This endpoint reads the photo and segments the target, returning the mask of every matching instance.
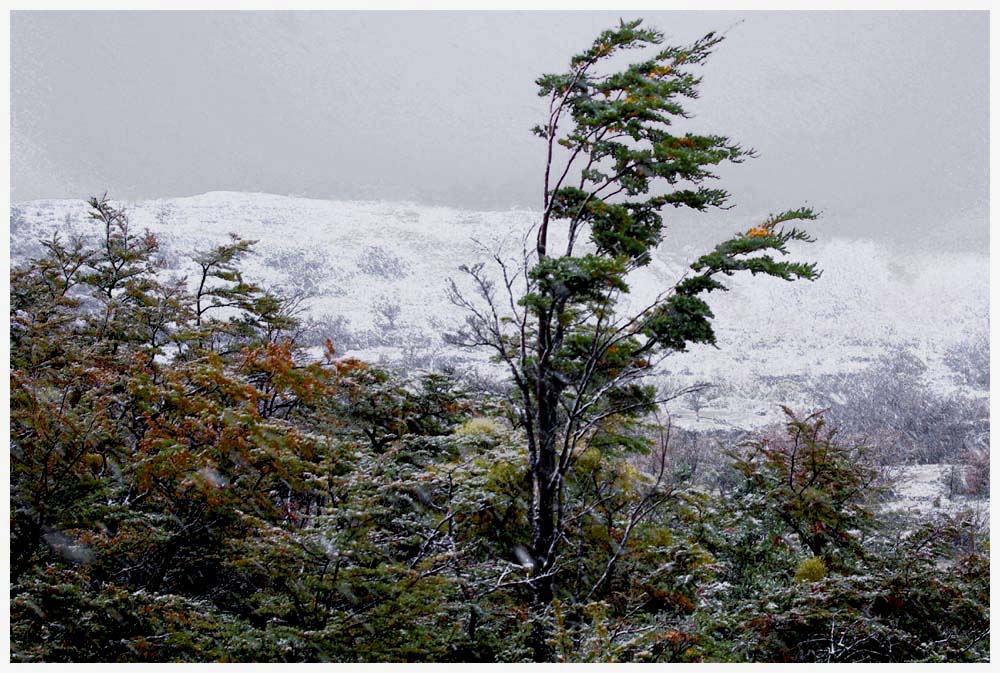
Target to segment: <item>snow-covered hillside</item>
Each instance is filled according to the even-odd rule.
[[[461,276],[458,266],[484,261],[492,249],[514,255],[537,214],[527,211],[477,212],[385,202],[339,202],[260,194],[215,192],[193,197],[126,203],[133,224],[159,234],[170,274],[192,273],[189,253],[224,241],[231,232],[260,242],[246,268],[249,278],[305,296],[304,314],[324,325],[342,354],[386,361],[415,358],[430,367],[448,360],[460,367],[481,367],[485,356],[451,352],[440,334],[463,319],[446,295],[447,278]],[[795,258],[817,261],[824,275],[815,283],[788,283],[770,278],[734,277],[731,291],[709,297],[715,312],[719,349],[699,345],[668,360],[665,386],[705,381],[718,384],[720,395],[710,398],[697,413],[681,403],[676,412],[681,423],[704,427],[752,424],[776,418],[778,403],[809,404],[809,380],[821,374],[858,370],[891,351],[906,347],[928,364],[927,383],[946,392],[957,384],[942,360],[949,347],[988,332],[988,259],[985,254],[957,253],[898,256],[868,241],[833,239],[793,248]],[[83,201],[49,200],[14,204],[11,220],[11,255],[14,260],[37,254],[39,238],[95,231]],[[638,302],[672,285],[701,250],[673,245],[670,236],[652,265],[636,274],[631,300]]]

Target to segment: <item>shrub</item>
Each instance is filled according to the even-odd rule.
[[[494,419],[486,417],[474,417],[465,422],[454,431],[456,435],[461,435],[483,437],[493,437],[500,436],[504,431],[500,423]]]
[[[826,575],[826,565],[822,558],[816,556],[807,558],[800,562],[796,570],[794,577],[796,581],[805,582],[815,582],[820,580]]]
[[[989,350],[989,334],[979,334],[953,346],[946,353],[944,360],[960,383],[983,390],[988,390],[990,381]]]
[[[368,246],[361,253],[358,260],[358,267],[365,274],[391,280],[404,278],[410,274],[409,267],[405,261],[391,252],[379,246]]]
[[[944,395],[935,392],[924,379],[926,367],[920,358],[907,349],[886,356],[869,368],[860,372],[826,376],[817,383],[829,420],[839,428],[842,436],[858,443],[864,443],[876,451],[881,461],[886,464],[910,461],[933,463],[954,461],[963,450],[981,445],[989,427],[988,401],[960,394]]]

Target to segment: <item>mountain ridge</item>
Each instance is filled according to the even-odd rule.
[[[447,278],[461,279],[460,265],[486,261],[493,252],[516,259],[524,237],[538,213],[529,210],[479,211],[387,201],[339,201],[269,194],[217,191],[194,196],[124,203],[133,226],[155,232],[161,240],[168,274],[183,275],[194,270],[186,259],[192,252],[223,242],[231,232],[259,242],[244,266],[249,279],[303,298],[304,314],[320,332],[327,326],[342,355],[392,364],[422,352],[423,362],[435,368],[449,362],[461,368],[483,368],[485,356],[452,351],[440,337],[464,318],[446,299]],[[729,279],[730,293],[714,293],[708,300],[715,314],[719,349],[697,345],[668,359],[665,381],[720,381],[731,390],[752,390],[762,378],[800,379],[799,389],[820,374],[857,371],[895,350],[910,349],[928,365],[928,384],[947,390],[954,385],[942,360],[950,347],[988,330],[988,256],[973,253],[897,254],[871,241],[834,238],[792,248],[793,258],[818,261],[824,275],[814,283],[736,277]],[[11,205],[11,260],[37,255],[37,240],[56,233],[84,235],[91,230],[84,201],[45,199]],[[702,250],[688,243],[669,248],[670,235],[650,266],[635,273],[630,301],[640,302],[673,284]],[[742,399],[724,415],[728,422],[774,417],[777,403],[808,403],[808,395],[799,390],[788,399]]]

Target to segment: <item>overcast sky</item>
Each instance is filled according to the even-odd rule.
[[[83,197],[100,191],[129,200],[191,195],[214,190],[256,191],[323,198],[400,200],[481,209],[540,206],[543,145],[528,130],[542,119],[543,106],[533,82],[540,73],[565,71],[570,56],[588,46],[598,31],[617,24],[620,13],[290,12],[14,12],[11,21],[12,200]],[[807,203],[825,212],[818,232],[937,245],[948,240],[964,248],[985,250],[988,233],[988,13],[642,12],[648,24],[665,31],[668,42],[687,43],[714,29],[728,34],[707,65],[693,130],[724,134],[758,150],[760,158],[722,171],[737,208],[724,215],[736,219]]]

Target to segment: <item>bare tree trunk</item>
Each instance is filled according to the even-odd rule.
[[[559,495],[561,475],[559,471],[558,458],[559,435],[558,408],[561,386],[554,379],[543,354],[549,339],[542,338],[539,345],[539,367],[536,385],[537,400],[536,415],[537,445],[536,459],[531,467],[533,491],[532,532],[532,549],[534,560],[532,588],[533,600],[537,614],[531,637],[531,645],[535,662],[551,661],[553,653],[548,643],[548,630],[545,625],[544,614],[555,597],[555,578],[553,572],[556,556],[559,528],[557,500]],[[539,331],[544,332],[544,326]]]

